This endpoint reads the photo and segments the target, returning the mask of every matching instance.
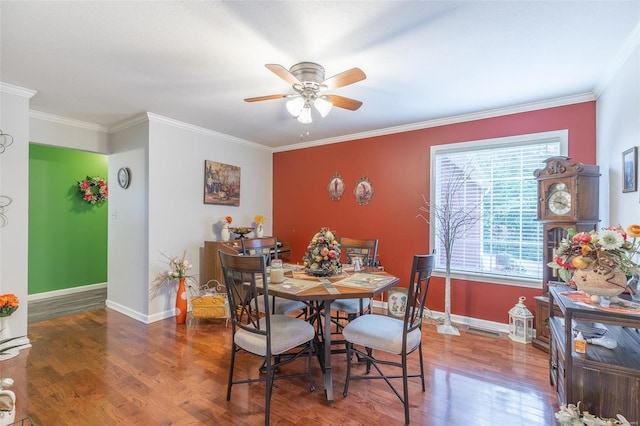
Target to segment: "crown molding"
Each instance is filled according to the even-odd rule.
[[[106,126],[68,118],[52,114],[42,112],[34,110],[30,110],[29,113],[31,118],[33,118],[51,122],[70,126],[80,128],[107,133],[109,128]]]
[[[37,92],[37,91],[10,84],[6,83],[0,82],[0,92],[2,92],[28,98],[29,99],[33,97]]]
[[[533,102],[519,105],[448,117],[375,130],[337,137],[289,145],[282,147],[274,148],[272,152],[281,152],[301,149],[336,143],[400,133],[472,121],[497,117],[549,108],[557,107],[592,101],[597,99],[592,92],[586,93],[542,101]]]
[[[109,126],[107,131],[110,133],[116,133],[144,122],[148,122],[149,120],[147,113],[140,113]]]
[[[147,112],[148,120],[169,125],[175,127],[224,140],[233,143],[244,145],[257,149],[270,152],[273,150],[270,147],[243,139],[235,137],[208,129],[162,116],[154,113]]]

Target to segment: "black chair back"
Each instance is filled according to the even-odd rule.
[[[342,250],[345,254],[345,263],[350,264],[352,263],[352,256],[361,256],[363,259],[363,266],[377,266],[377,259],[378,239],[357,239],[345,237],[340,237],[339,242]]]
[[[219,251],[222,271],[227,291],[231,314],[233,330],[234,335],[239,327],[249,332],[269,337],[270,317],[269,309],[261,310],[258,301],[258,297],[264,297],[265,304],[262,306],[269,306],[268,299],[268,286],[264,284],[264,289],[262,295],[258,290],[257,282],[267,283],[266,262],[265,256],[259,255],[239,255],[229,254]],[[263,317],[267,319],[263,323],[259,320]],[[271,347],[267,343],[267,348]]]
[[[404,334],[403,339],[406,339],[407,334],[416,329],[421,328],[426,297],[432,272],[435,265],[435,253],[428,255],[414,255],[408,291],[408,303],[405,311],[404,324]],[[414,348],[406,348],[407,352],[411,352]]]
[[[271,259],[278,259],[278,247],[277,237],[268,237],[264,238],[242,239],[242,250],[245,255],[253,255],[262,254],[265,258],[267,262],[267,265],[270,265]]]

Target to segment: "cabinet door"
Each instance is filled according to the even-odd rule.
[[[595,415],[608,418],[615,418],[616,414],[621,414],[632,424],[640,422],[640,379],[638,372],[631,374],[627,371],[617,371],[611,367],[601,369],[583,365],[574,362],[572,389],[569,403],[576,403],[581,400],[581,411],[586,410]]]

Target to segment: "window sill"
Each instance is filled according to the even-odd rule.
[[[513,286],[519,287],[539,289],[542,290],[542,280],[530,279],[525,279],[521,278],[519,279],[505,278],[493,275],[484,275],[457,273],[452,272],[451,275],[452,279],[493,284]],[[445,278],[445,272],[442,270],[434,270],[432,276],[441,277]]]

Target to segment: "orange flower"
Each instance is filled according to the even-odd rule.
[[[13,294],[4,294],[0,296],[0,316],[8,316],[12,314],[19,306],[19,299]]]
[[[640,224],[631,224],[633,225],[629,225],[626,230],[629,236],[636,238],[636,237],[640,237]]]

